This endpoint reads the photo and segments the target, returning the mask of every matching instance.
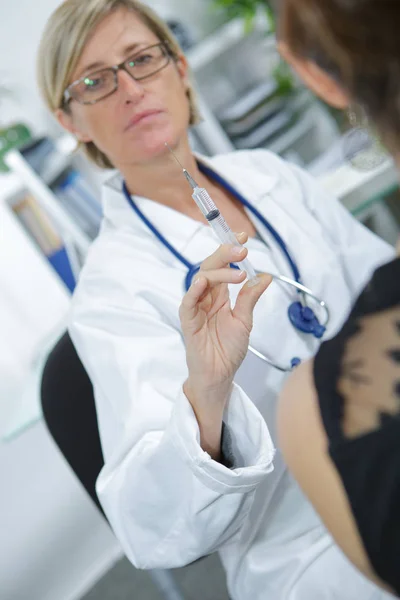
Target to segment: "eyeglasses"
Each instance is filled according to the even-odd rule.
[[[118,71],[123,70],[128,73],[131,77],[137,81],[145,79],[155,74],[166,67],[172,58],[172,54],[163,42],[148,47],[141,50],[130,58],[120,64],[103,69],[87,75],[74,82],[67,87],[63,96],[64,105],[74,99],[80,104],[89,105],[94,104],[114,93],[118,88]]]

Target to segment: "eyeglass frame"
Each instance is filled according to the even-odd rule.
[[[71,100],[74,100],[80,104],[85,105],[93,105],[115,93],[118,89],[118,72],[121,70],[125,71],[130,77],[136,81],[141,81],[150,77],[156,74],[165,68],[170,64],[171,60],[176,58],[167,41],[163,41],[143,48],[127,59],[118,64],[103,68],[87,74],[68,85],[63,94],[63,104],[64,108]],[[82,102],[78,100],[71,95],[70,88],[84,81],[85,79],[103,71],[112,71],[114,76],[115,88],[104,96],[94,101],[86,102]],[[166,63],[155,71],[143,77],[136,77],[126,68],[126,64],[145,51],[159,46],[165,53],[167,59]]]

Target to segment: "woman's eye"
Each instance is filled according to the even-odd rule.
[[[88,91],[97,89],[103,85],[104,81],[105,80],[101,77],[91,78],[87,77],[84,81],[85,86]]]
[[[129,64],[132,66],[141,66],[147,64],[153,60],[154,56],[151,54],[147,53],[139,56],[135,58],[136,59]]]

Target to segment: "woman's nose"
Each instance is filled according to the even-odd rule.
[[[143,86],[124,70],[118,70],[118,85],[119,91],[125,93],[126,97],[132,100],[138,99],[142,98],[144,94],[144,90]]]

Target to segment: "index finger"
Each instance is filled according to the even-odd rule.
[[[179,311],[179,315],[181,320],[182,325],[189,322],[195,318],[198,310],[198,304],[207,287],[208,283],[207,278],[198,274],[188,291],[183,298]]]
[[[228,244],[223,244],[212,254],[203,261],[201,265],[201,271],[213,270],[223,268],[235,261],[232,256],[232,245]],[[238,261],[242,261],[248,251],[244,248],[237,246],[239,252],[237,258]],[[245,233],[241,233],[239,234],[235,234],[238,241],[241,244],[245,243],[249,236]]]

